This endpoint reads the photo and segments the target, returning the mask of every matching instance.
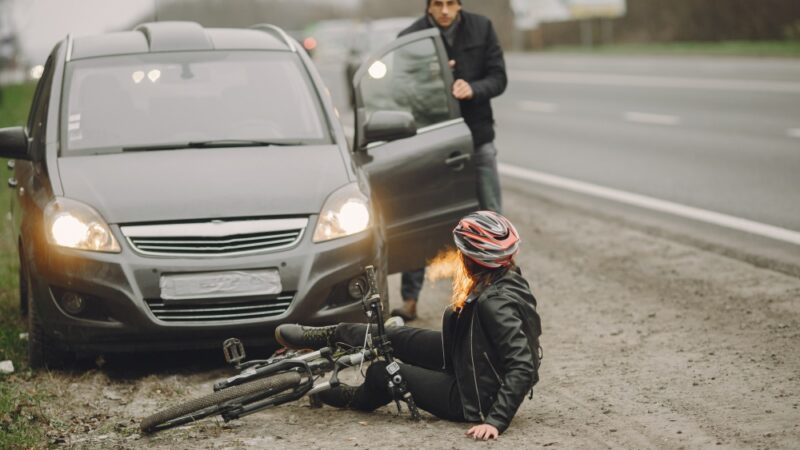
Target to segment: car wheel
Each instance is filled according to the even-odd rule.
[[[25,279],[25,265],[22,255],[21,248],[20,250],[20,258],[18,272],[18,289],[19,301],[20,313],[22,317],[26,316],[28,312],[28,301],[27,294],[28,286]]]
[[[384,319],[390,318],[388,276],[389,258],[388,251],[389,253],[388,243],[386,237],[386,231],[383,218],[381,214],[377,215],[378,221],[379,238],[381,243],[380,250],[380,254],[378,260],[376,277],[377,279],[379,294],[381,298],[381,303],[383,311]]]
[[[60,350],[54,347],[52,340],[44,333],[43,328],[38,312],[34,293],[32,288],[30,275],[28,271],[25,271],[23,276],[25,284],[25,288],[27,305],[28,327],[28,361],[29,367],[33,369],[46,368],[54,369],[62,367],[68,364],[71,359],[71,354]]]
[[[388,275],[388,249],[384,247],[377,272],[377,278],[378,288],[381,299],[381,303],[384,319],[388,319],[389,315],[389,298]]]

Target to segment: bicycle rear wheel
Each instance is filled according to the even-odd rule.
[[[226,403],[239,398],[261,393],[269,395],[277,393],[299,385],[301,381],[301,375],[296,371],[280,373],[264,378],[228,388],[219,391],[169,408],[146,417],[140,424],[141,431],[148,434],[181,425],[223,412],[227,406]]]

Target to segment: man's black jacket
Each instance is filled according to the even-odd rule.
[[[455,60],[454,79],[462,79],[469,83],[474,93],[473,99],[460,102],[462,115],[472,134],[474,145],[478,146],[494,140],[494,122],[490,99],[503,93],[507,85],[507,79],[503,54],[497,36],[490,20],[483,16],[462,11],[460,23],[457,30],[453,46],[449,46],[444,38],[449,60]],[[426,15],[401,32],[400,36],[433,27]]]
[[[442,341],[445,369],[456,377],[466,420],[490,424],[496,427],[501,433],[506,430],[526,395],[538,381],[540,318],[536,310],[536,301],[527,282],[517,270],[509,270],[500,278],[482,291],[475,300],[469,301],[458,315],[448,307],[443,318]]]

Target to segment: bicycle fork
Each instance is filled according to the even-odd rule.
[[[385,367],[390,377],[389,380],[388,385],[393,395],[399,413],[402,412],[400,401],[402,400],[408,405],[412,420],[417,421],[421,418],[415,402],[412,395],[408,389],[407,384],[401,374],[399,365],[395,360]]]

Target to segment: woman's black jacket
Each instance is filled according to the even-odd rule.
[[[448,308],[443,317],[442,343],[446,370],[456,377],[461,397],[465,418],[470,421],[478,421],[493,425],[502,433],[508,426],[526,395],[538,381],[540,318],[536,310],[536,301],[527,282],[517,270],[509,270],[503,276],[487,287],[475,298],[467,303],[459,314]]]

